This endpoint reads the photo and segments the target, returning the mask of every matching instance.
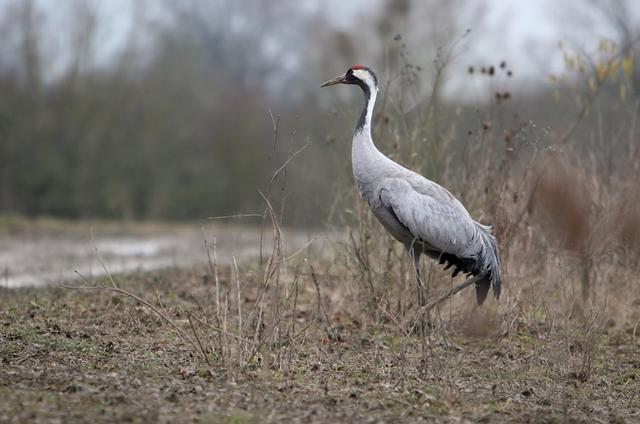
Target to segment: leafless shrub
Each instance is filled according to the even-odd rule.
[[[615,211],[615,228],[612,229],[620,240],[621,244],[626,250],[630,259],[635,266],[639,265],[638,258],[640,255],[640,207],[638,207],[640,200],[640,191],[631,189],[622,198],[619,202]]]
[[[586,184],[579,176],[579,171],[566,162],[558,158],[554,158],[541,163],[537,175],[538,179],[533,194],[532,211],[541,222],[540,227],[548,237],[553,239],[567,249],[574,250],[583,250],[587,248],[590,230],[593,200]]]

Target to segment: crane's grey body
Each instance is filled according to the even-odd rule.
[[[491,286],[497,298],[500,293],[500,270],[496,242],[488,227],[473,220],[465,208],[448,190],[391,160],[376,148],[371,137],[371,120],[377,93],[377,78],[368,68],[355,67],[347,72],[346,79],[351,71],[353,82],[345,82],[360,85],[365,95],[365,106],[354,135],[352,147],[352,162],[354,179],[362,196],[368,203],[374,215],[391,235],[406,246],[412,254],[419,286],[424,288],[420,273],[419,262],[420,255],[424,254],[455,267],[454,276],[461,272],[474,275],[478,305],[484,301]]]

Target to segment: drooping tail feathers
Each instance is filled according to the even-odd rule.
[[[476,223],[484,246],[478,257],[479,265],[484,277],[475,284],[476,292],[477,304],[482,305],[488,294],[489,288],[493,289],[494,296],[498,299],[501,292],[501,279],[499,255],[496,240],[491,233],[491,227]]]

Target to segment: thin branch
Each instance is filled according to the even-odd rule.
[[[261,218],[264,216],[261,214],[250,213],[246,214],[238,214],[228,215],[218,216],[208,217],[209,220],[216,220],[225,219],[236,218],[253,217],[257,217]]]
[[[237,298],[238,320],[238,330],[241,335],[243,327],[242,322],[242,310],[241,306],[242,302],[240,287],[239,272],[237,262],[235,256],[232,255],[236,283],[237,293]]]
[[[117,288],[117,285],[114,280],[110,271],[106,265],[99,251],[95,242],[95,239],[93,230],[93,226],[90,227],[91,241],[93,246],[96,254],[103,269],[107,275],[113,287]]]
[[[311,144],[311,140],[307,140],[307,142],[296,151],[288,157],[288,159],[284,162],[282,166],[277,169],[272,176],[272,182],[276,179],[280,172],[282,172],[291,161]]]
[[[311,245],[311,244],[319,237],[315,236],[313,238],[306,243],[299,249],[290,255],[279,260],[274,262],[274,264],[278,264],[287,262],[289,261],[301,253]]]
[[[224,330],[211,324],[204,321],[196,316],[192,314],[190,315],[200,323],[217,332],[222,334],[236,339],[237,340],[247,343],[249,343],[249,340],[245,338]]]
[[[204,359],[208,366],[211,366],[210,362],[207,355],[206,351],[203,346],[202,343],[194,326],[191,318],[191,314],[190,313],[187,317],[192,331],[200,348],[200,350]]]
[[[451,289],[447,292],[433,301],[419,309],[416,314],[422,314],[428,312],[434,308],[434,307],[452,297],[459,292],[469,286],[481,280],[485,276],[473,276],[457,286]]]
[[[328,316],[325,309],[323,305],[321,296],[320,289],[315,271],[312,265],[308,264],[311,270],[312,280],[315,286],[316,290],[318,305],[318,311],[320,315],[320,312],[325,321],[327,327],[329,327],[330,323]]]

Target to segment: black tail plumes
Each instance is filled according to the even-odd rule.
[[[479,276],[483,276],[482,279],[475,283],[476,291],[476,296],[478,305],[482,305],[486,298],[491,287],[496,298],[499,298],[501,290],[501,283],[500,266],[497,246],[495,238],[491,234],[491,228],[480,224],[476,224],[483,244],[483,247],[476,257],[468,258],[462,258],[449,253],[432,253],[431,256],[439,260],[439,264],[446,264],[445,270],[454,267],[452,277],[456,276],[461,272],[468,275]]]

